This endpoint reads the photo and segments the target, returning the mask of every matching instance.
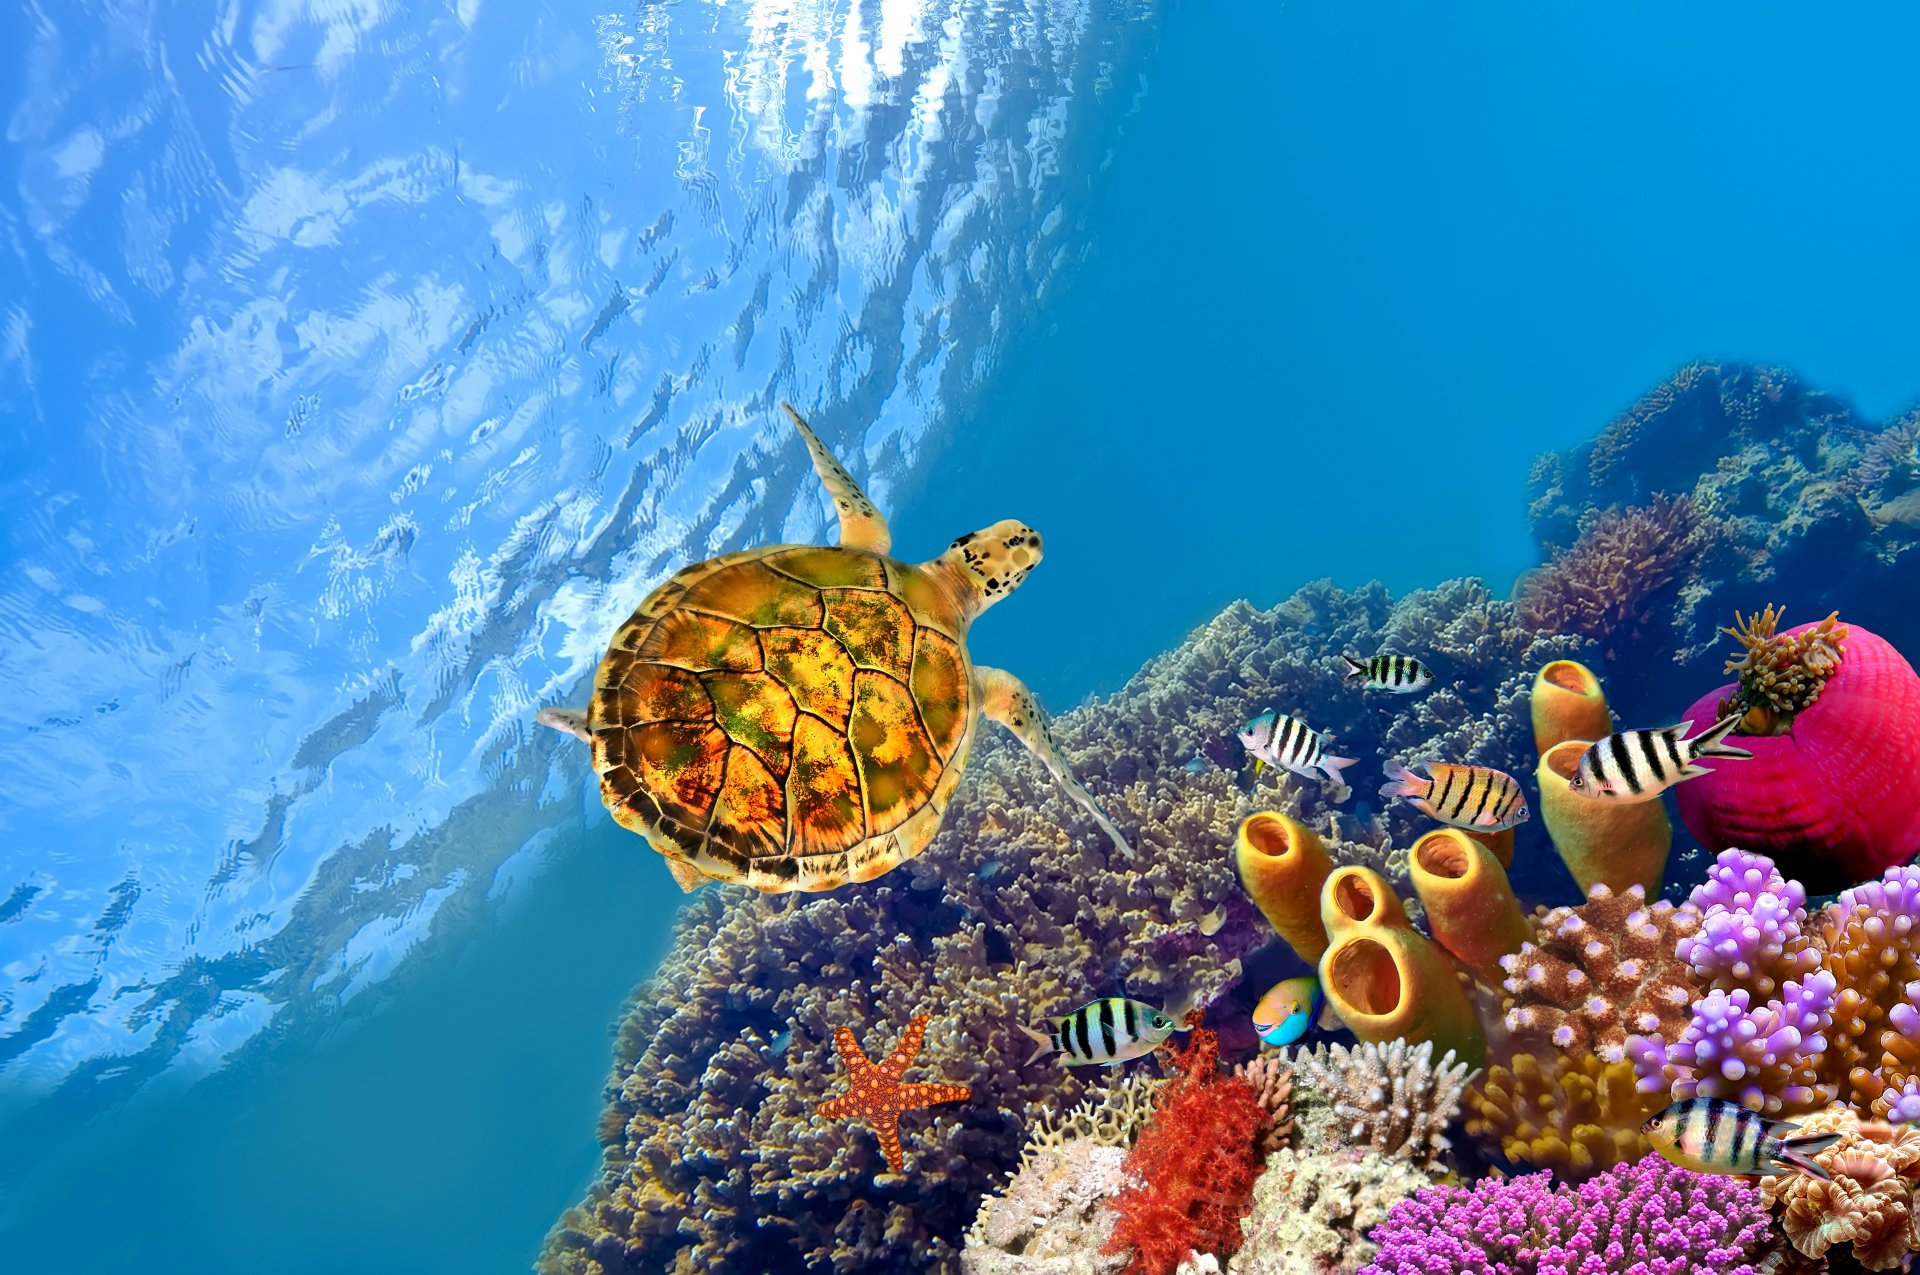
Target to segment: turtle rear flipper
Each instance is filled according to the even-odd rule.
[[[1009,730],[1035,755],[1109,836],[1117,848],[1128,858],[1137,857],[1130,845],[1093,796],[1074,776],[1069,762],[1048,731],[1044,716],[1032,694],[1017,677],[1001,669],[976,664],[975,671],[983,715]]]
[[[573,735],[583,742],[592,742],[588,727],[588,711],[584,709],[550,707],[542,708],[535,716],[536,723]]]
[[[782,406],[800,433],[807,446],[817,472],[838,512],[842,546],[885,555],[890,550],[890,531],[884,519],[851,475],[814,433],[806,422],[791,405],[783,402]]]

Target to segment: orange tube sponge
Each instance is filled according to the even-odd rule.
[[[1326,939],[1331,941],[1354,929],[1364,927],[1407,927],[1410,923],[1402,902],[1391,886],[1380,874],[1362,866],[1348,865],[1336,869],[1326,877],[1319,899],[1319,913]]]
[[[1590,741],[1575,739],[1555,744],[1542,755],[1535,775],[1541,794],[1540,813],[1554,844],[1583,893],[1590,893],[1594,883],[1606,883],[1617,895],[1638,884],[1652,897],[1659,893],[1673,832],[1662,800],[1627,803],[1586,797],[1571,791],[1567,785]]]
[[[1522,911],[1503,867],[1486,846],[1455,828],[1441,828],[1423,835],[1409,852],[1409,872],[1413,886],[1426,908],[1428,926],[1437,942],[1492,984],[1501,982],[1500,958],[1515,952],[1533,937],[1533,931]]]
[[[1611,717],[1597,677],[1585,666],[1575,661],[1561,660],[1546,664],[1536,677],[1531,694],[1531,713],[1537,752],[1543,754],[1557,744],[1572,739],[1597,740],[1612,732]]]
[[[1346,1025],[1362,1040],[1382,1043],[1401,1038],[1413,1043],[1432,1040],[1435,1051],[1452,1050],[1457,1060],[1477,1069],[1485,1060],[1486,1047],[1472,1007],[1447,956],[1404,921],[1398,926],[1356,924],[1336,935],[1319,964],[1319,976],[1328,1002]]]
[[[1243,821],[1236,836],[1236,860],[1242,885],[1276,930],[1307,963],[1317,962],[1329,940],[1320,915],[1320,898],[1324,884],[1333,867],[1323,843],[1311,829],[1289,817],[1271,812],[1257,812]]]

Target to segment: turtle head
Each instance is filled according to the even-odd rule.
[[[1019,520],[1006,519],[957,539],[930,565],[954,587],[969,615],[977,615],[1012,592],[1042,558],[1041,536]]]

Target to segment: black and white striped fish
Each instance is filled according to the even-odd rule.
[[[1176,1021],[1147,1004],[1117,997],[1101,998],[1054,1020],[1049,1031],[1042,1031],[1022,1024],[1020,1029],[1036,1042],[1036,1049],[1028,1059],[1029,1063],[1052,1051],[1060,1053],[1066,1066],[1113,1065],[1150,1053],[1177,1029]]]
[[[1723,738],[1741,721],[1739,713],[1726,717],[1695,739],[1684,738],[1693,725],[1692,720],[1659,730],[1634,730],[1615,733],[1593,744],[1582,755],[1569,782],[1570,790],[1583,796],[1633,802],[1652,800],[1679,782],[1711,772],[1695,763],[1702,758],[1748,759],[1751,752],[1722,743]]]
[[[1303,776],[1316,778],[1323,777],[1344,784],[1340,771],[1357,759],[1329,755],[1324,738],[1301,721],[1269,710],[1248,723],[1238,734],[1239,740],[1256,760],[1255,774],[1266,764],[1276,765]]]
[[[1793,1136],[1797,1124],[1765,1117],[1745,1107],[1723,1099],[1698,1097],[1679,1101],[1643,1123],[1641,1131],[1660,1154],[1674,1164],[1702,1173],[1765,1177],[1783,1174],[1796,1169],[1823,1180],[1831,1180],[1828,1172],[1810,1158],[1837,1142],[1843,1136],[1838,1132]]]
[[[1381,653],[1362,661],[1343,654],[1340,658],[1347,664],[1346,683],[1360,682],[1368,690],[1383,690],[1395,693],[1411,693],[1426,689],[1433,682],[1433,673],[1416,659],[1395,654]]]
[[[1382,798],[1409,797],[1415,807],[1440,822],[1471,831],[1490,832],[1505,831],[1530,817],[1522,788],[1514,777],[1492,768],[1424,761],[1414,763],[1427,769],[1432,778],[1423,777],[1394,762],[1387,766],[1388,781],[1379,791]]]

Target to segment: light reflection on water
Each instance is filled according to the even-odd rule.
[[[32,9],[6,123],[20,178],[0,204],[0,513],[10,528],[0,610],[0,1111],[61,1083],[106,1098],[166,1073],[190,1079],[263,1030],[318,1022],[524,882],[556,830],[599,817],[580,758],[529,722],[540,703],[575,698],[615,623],[674,565],[740,544],[817,537],[827,512],[773,406],[793,398],[882,500],[914,478],[1033,304],[1075,259],[1078,204],[1151,23],[1087,4],[793,3],[597,6],[228,0],[213,16],[181,4],[138,10],[97,0]]]

